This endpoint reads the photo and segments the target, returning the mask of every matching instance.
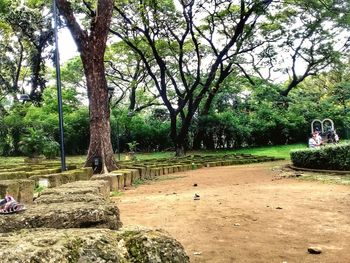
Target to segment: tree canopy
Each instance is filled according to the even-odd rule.
[[[137,141],[141,150],[173,149],[177,155],[183,155],[188,148],[226,148],[304,141],[312,118],[332,117],[342,137],[348,136],[350,99],[349,86],[349,1],[319,0],[296,0],[286,1],[264,0],[200,0],[158,1],[154,0],[94,1],[78,1],[56,0],[60,15],[60,29],[69,28],[81,54],[62,65],[66,140],[70,153],[83,153],[88,150],[87,165],[92,165],[94,158],[101,158],[103,164],[101,172],[115,169],[117,164],[113,156],[118,141],[122,150],[126,150],[128,142]],[[52,69],[53,48],[51,22],[52,17],[51,4],[41,0],[21,1],[0,0],[0,54],[2,61],[0,68],[0,151],[4,154],[20,154],[23,136],[35,136],[27,129],[36,129],[51,134],[54,140],[58,139],[55,112],[56,105],[52,82],[55,76]],[[28,93],[31,101],[24,104],[17,99],[20,93]]]

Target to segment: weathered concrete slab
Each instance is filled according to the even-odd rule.
[[[113,173],[109,174],[97,174],[92,176],[91,179],[92,180],[104,180],[108,182],[110,187],[110,191],[117,191],[118,189],[118,178],[117,174],[112,174]]]
[[[14,197],[15,199],[18,197],[19,193],[19,184],[17,181],[13,180],[1,180],[0,183],[0,198],[4,198],[6,195],[10,195]]]
[[[20,203],[27,204],[32,204],[33,202],[34,191],[35,183],[33,180],[28,180],[22,179],[24,180],[17,180],[17,181],[19,185],[19,191],[17,199]]]
[[[99,228],[117,229],[121,227],[122,224],[120,220],[119,210],[113,203],[102,202],[101,204],[81,202],[71,203],[58,205],[57,203],[45,204],[35,204],[26,206],[26,210],[20,213],[4,215],[0,215],[0,232],[3,233],[24,229],[41,228],[55,228],[59,229],[66,228],[88,228],[92,227]]]
[[[116,231],[105,229],[38,229],[34,230],[29,230],[8,234],[0,234],[0,257],[2,262],[13,263],[52,262],[68,263],[69,262],[82,262],[86,263],[101,262],[108,262],[112,263],[117,262],[144,262],[155,263],[164,262],[185,263],[189,262],[189,259],[180,243],[162,231],[145,229],[128,229]]]
[[[77,181],[61,185],[57,188],[46,189],[45,191],[41,193],[41,195],[52,194],[66,195],[69,194],[83,194],[87,193],[100,194],[106,201],[109,197],[110,193],[110,187],[108,182],[104,180],[91,180],[87,181]]]
[[[97,204],[102,202],[100,201],[106,201],[104,197],[98,194],[86,193],[82,194],[62,195],[47,194],[49,195],[41,195],[37,198],[35,199],[34,203],[37,204],[45,204],[54,203],[58,204],[76,202],[80,202],[97,203]]]

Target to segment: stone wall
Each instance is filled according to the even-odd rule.
[[[79,181],[65,184],[55,188],[49,188],[43,191],[33,204],[27,205],[27,209],[20,213],[0,215],[0,256],[1,262],[15,263],[48,262],[87,262],[151,262],[169,262],[188,263],[189,259],[180,243],[163,231],[144,228],[129,228],[121,229],[122,224],[120,220],[119,209],[109,200],[110,186],[109,182],[105,180],[91,180],[89,181]]]

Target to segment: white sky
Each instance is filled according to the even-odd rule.
[[[77,47],[74,41],[70,32],[67,28],[64,28],[59,30],[58,35],[58,42],[60,59],[60,63],[61,65],[65,63],[68,60],[78,55]]]

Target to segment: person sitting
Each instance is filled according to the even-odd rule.
[[[320,146],[321,145],[317,142],[316,137],[316,133],[314,132],[315,133],[311,133],[308,143],[309,148],[315,148]]]
[[[333,134],[334,138],[334,142],[335,144],[339,143],[339,137],[337,133],[336,134],[336,130],[334,130]]]
[[[318,145],[319,146],[323,145],[323,141],[321,136],[319,132],[319,131],[316,130],[314,133],[315,135],[315,140]]]

